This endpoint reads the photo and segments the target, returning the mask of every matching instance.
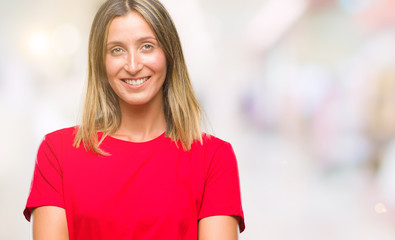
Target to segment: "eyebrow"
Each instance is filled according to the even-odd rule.
[[[153,40],[157,41],[158,40],[154,37],[150,36],[145,36],[147,37],[142,37],[136,40],[139,42],[142,42],[148,40]],[[120,45],[123,43],[119,41],[112,41],[110,43],[109,41],[106,45],[108,46],[109,45]]]

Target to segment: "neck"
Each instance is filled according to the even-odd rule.
[[[138,142],[142,142],[150,140],[155,138],[163,133],[166,129],[166,120],[165,116],[164,111],[163,101],[152,101],[146,104],[142,105],[130,105],[120,100],[121,120],[120,126],[113,136],[120,139],[129,141]]]

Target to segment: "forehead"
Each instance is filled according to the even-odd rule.
[[[155,38],[155,34],[151,27],[141,15],[138,12],[132,11],[127,14],[123,16],[116,17],[111,21],[108,32],[108,41],[114,40],[114,37],[117,41],[120,38],[126,38],[131,39],[145,37],[151,37]]]

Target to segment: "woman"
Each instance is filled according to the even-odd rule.
[[[89,44],[88,84],[81,126],[58,130],[47,135],[40,146],[30,193],[24,213],[28,220],[33,219],[33,240],[49,239],[194,239],[237,239],[238,231],[244,231],[244,220],[240,197],[240,191],[236,158],[230,144],[212,136],[200,133],[200,109],[191,86],[177,32],[168,13],[157,0],[107,0],[96,14],[91,30]]]

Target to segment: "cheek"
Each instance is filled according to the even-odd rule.
[[[152,64],[154,69],[159,73],[166,74],[167,66],[166,59],[164,55],[158,55],[155,59]]]
[[[167,67],[166,58],[163,51],[158,51],[153,54],[149,55],[148,55],[142,58],[142,60],[144,63],[144,65],[148,67],[152,70],[158,74],[166,74]]]
[[[106,70],[108,78],[110,78],[117,74],[123,66],[123,63],[121,59],[107,58],[105,62]]]

